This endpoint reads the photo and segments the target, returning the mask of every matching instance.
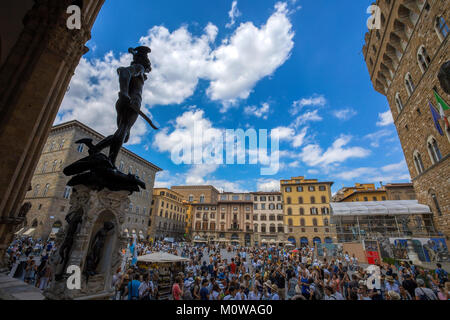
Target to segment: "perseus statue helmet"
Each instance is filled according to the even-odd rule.
[[[147,73],[151,71],[151,64],[148,55],[151,51],[150,47],[144,46],[138,46],[140,47],[133,48],[129,48],[127,51],[133,55],[133,60],[131,64],[141,64],[145,69]]]

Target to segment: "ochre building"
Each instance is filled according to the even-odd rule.
[[[336,242],[334,230],[330,225],[330,211],[331,187],[334,182],[320,182],[316,179],[306,179],[302,176],[294,177],[289,180],[280,180],[280,189],[282,194],[284,205],[284,221],[287,226],[288,240],[299,246],[308,244],[311,245],[315,242],[326,243]]]
[[[176,241],[181,241],[185,240],[186,216],[187,206],[184,204],[182,195],[172,190],[165,188],[155,188],[153,191],[153,196],[150,221],[148,230],[149,240],[153,241],[156,240],[162,240],[167,237],[172,238]]]

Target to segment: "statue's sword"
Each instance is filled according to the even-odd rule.
[[[153,129],[158,130],[158,129],[153,123],[150,118],[143,113],[137,106],[133,104],[129,104],[130,107],[139,114],[142,118],[148,122],[148,123]]]
[[[158,128],[152,123],[151,119],[150,119],[140,110],[139,109],[138,113],[142,118],[148,122],[148,123],[153,129],[158,130]]]

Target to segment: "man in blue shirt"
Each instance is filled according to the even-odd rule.
[[[138,300],[139,298],[139,288],[141,284],[142,283],[138,280],[138,274],[133,274],[132,276],[132,280],[128,283],[127,290],[128,296],[128,300]]]
[[[208,280],[204,279],[202,282],[202,288],[200,290],[200,296],[201,300],[209,300],[209,292],[207,288],[208,284]]]

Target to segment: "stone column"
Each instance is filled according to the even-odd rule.
[[[10,242],[14,228],[11,224],[17,223],[16,218],[49,132],[75,69],[82,55],[88,51],[84,44],[90,39],[90,30],[104,0],[90,0],[80,1],[84,4],[81,30],[69,30],[66,25],[68,15],[65,10],[75,1],[69,0],[47,0],[37,1],[24,18],[24,28],[18,40],[0,70],[0,144],[5,151],[0,158],[0,166],[2,170],[0,177],[0,259],[3,259],[5,250]]]

